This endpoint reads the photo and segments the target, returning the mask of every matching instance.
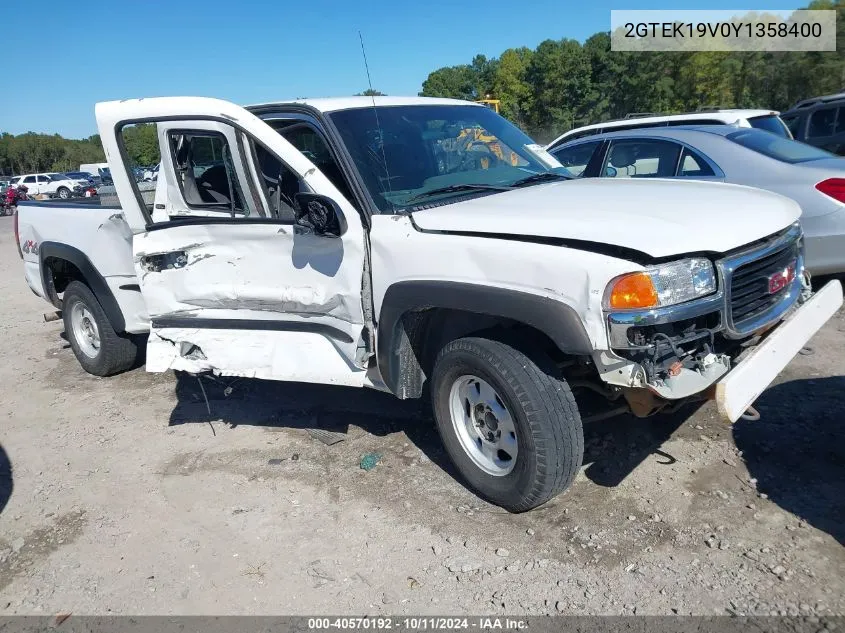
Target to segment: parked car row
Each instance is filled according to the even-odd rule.
[[[44,196],[65,199],[76,197],[89,197],[96,194],[96,186],[90,175],[78,172],[71,173],[43,172],[44,173],[27,174],[11,177],[3,190],[11,186],[18,188],[25,187],[29,196]]]
[[[666,178],[682,180],[705,180],[731,183],[766,189],[797,200],[802,209],[801,221],[806,243],[806,268],[813,274],[845,273],[845,160],[821,148],[794,140],[780,129],[783,124],[749,125],[689,125],[633,128],[635,121],[626,127],[604,124],[603,132],[581,135],[578,130],[551,143],[547,148],[573,176],[581,178]],[[817,111],[810,110],[810,122]],[[845,103],[842,122],[845,126]]]
[[[756,109],[706,109],[701,111],[670,115],[664,115],[649,113],[632,113],[622,119],[593,124],[569,130],[551,142],[548,147],[555,147],[585,137],[608,132],[635,129],[669,127],[691,125],[736,125],[740,127],[763,129],[782,137],[791,138],[792,133],[776,111]]]

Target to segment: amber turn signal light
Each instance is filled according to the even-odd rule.
[[[639,272],[621,277],[614,283],[608,299],[608,306],[612,309],[636,309],[657,307],[658,303],[658,295],[650,275],[646,273]]]

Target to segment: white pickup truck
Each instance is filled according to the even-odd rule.
[[[570,485],[583,460],[582,418],[572,390],[598,392],[620,410],[647,417],[688,400],[713,398],[724,418],[735,422],[842,303],[840,282],[831,282],[813,295],[804,271],[798,204],[776,194],[727,184],[630,179],[571,179],[558,163],[514,126],[485,107],[456,100],[380,97],[314,100],[243,107],[208,98],[155,98],[97,104],[96,117],[121,207],[34,203],[21,205],[16,228],[29,286],[61,311],[74,354],[88,372],[106,376],[131,367],[145,339],[147,371],[169,370],[376,388],[407,399],[429,392],[441,438],[461,474],[479,495],[512,511],[525,511],[543,503]],[[122,140],[125,129],[138,124],[156,125],[162,165],[153,197],[140,192]]]

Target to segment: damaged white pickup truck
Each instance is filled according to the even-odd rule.
[[[413,399],[428,391],[445,448],[469,485],[485,498],[514,512],[534,508],[568,487],[582,463],[583,439],[579,391],[606,396],[613,410],[647,416],[696,398],[714,398],[723,417],[735,422],[843,301],[840,283],[831,281],[813,296],[804,270],[798,204],[775,194],[726,184],[638,179],[576,179],[514,126],[483,106],[454,100],[378,97],[275,103],[245,108],[206,98],[155,98],[98,104],[95,112],[121,207],[36,203],[20,205],[18,239],[30,288],[60,309],[74,353],[87,372],[105,376],[131,367],[146,333],[146,368],[375,388]],[[138,189],[122,138],[129,127],[155,125],[162,161],[154,197]]]

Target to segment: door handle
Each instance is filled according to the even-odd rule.
[[[187,252],[182,250],[172,252],[142,256],[139,261],[141,268],[144,272],[160,272],[164,270],[184,268],[187,264]]]

